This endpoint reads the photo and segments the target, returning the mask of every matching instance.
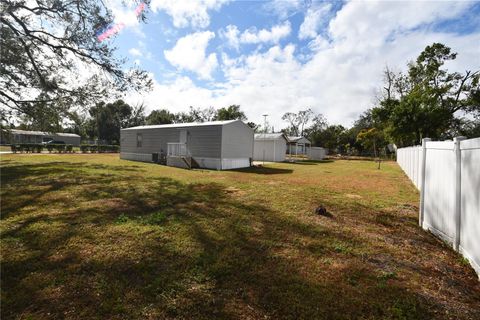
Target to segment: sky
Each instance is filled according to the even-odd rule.
[[[146,12],[147,23],[139,23],[135,17],[135,3],[126,1],[123,7],[120,0],[108,0],[116,21],[124,23],[126,27],[110,41],[118,48],[117,54],[128,59],[125,67],[137,66],[149,72],[154,81],[153,91],[126,94],[125,100],[131,104],[144,103],[148,111],[163,108],[175,112],[188,110],[189,106],[204,108],[212,106],[218,108],[239,104],[251,122],[262,123],[262,114],[268,114],[268,121],[277,131],[288,125],[280,119],[283,114],[311,108],[314,112],[323,114],[330,124],[340,124],[349,127],[361,113],[375,104],[375,97],[382,86],[382,72],[386,66],[396,71],[405,70],[407,62],[415,59],[426,46],[436,42],[444,43],[458,53],[458,58],[445,66],[450,71],[480,70],[480,2],[422,1],[313,1],[309,0],[251,1],[205,0],[152,0]]]

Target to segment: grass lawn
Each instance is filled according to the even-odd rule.
[[[418,194],[394,162],[383,163],[380,171],[372,161],[344,161],[269,164],[265,167],[234,171],[185,170],[149,164],[119,160],[117,154],[98,154],[46,155],[1,155],[1,313],[2,319],[161,319],[165,318],[200,319],[480,319],[480,286],[477,276],[464,260],[440,241],[417,227]],[[322,204],[331,212],[331,217],[316,216],[313,210]]]

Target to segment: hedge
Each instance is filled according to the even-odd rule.
[[[13,153],[18,153],[16,152],[24,153],[41,153],[45,148],[48,152],[69,153],[74,152],[73,145],[67,144],[37,144],[31,143],[29,144],[13,144],[10,146]],[[92,153],[118,153],[121,148],[117,145],[94,145],[96,144],[89,145],[85,144],[80,146],[80,151],[83,153],[89,152]]]
[[[118,145],[99,145],[93,144],[89,145],[85,144],[80,146],[80,149],[82,153],[90,152],[91,153],[115,153],[119,152],[119,148],[120,149]]]
[[[67,152],[71,153],[75,151],[73,151],[73,147],[72,145],[60,144],[45,144],[47,145],[42,144],[29,143],[25,144],[13,144],[10,146],[13,153],[18,153],[16,152],[24,153],[22,152],[29,153],[40,153],[45,149],[46,149],[50,152],[54,151],[59,153],[63,152]]]

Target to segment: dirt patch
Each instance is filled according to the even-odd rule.
[[[354,194],[347,194],[345,195],[347,198],[354,199],[362,199],[362,196]]]
[[[233,187],[228,187],[224,189],[225,193],[230,194],[238,195],[242,195],[246,192],[238,188],[236,188],[232,186]]]

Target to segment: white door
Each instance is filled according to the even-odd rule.
[[[181,130],[180,133],[180,140],[179,142],[181,143],[185,143],[186,145],[187,141],[187,130]]]

